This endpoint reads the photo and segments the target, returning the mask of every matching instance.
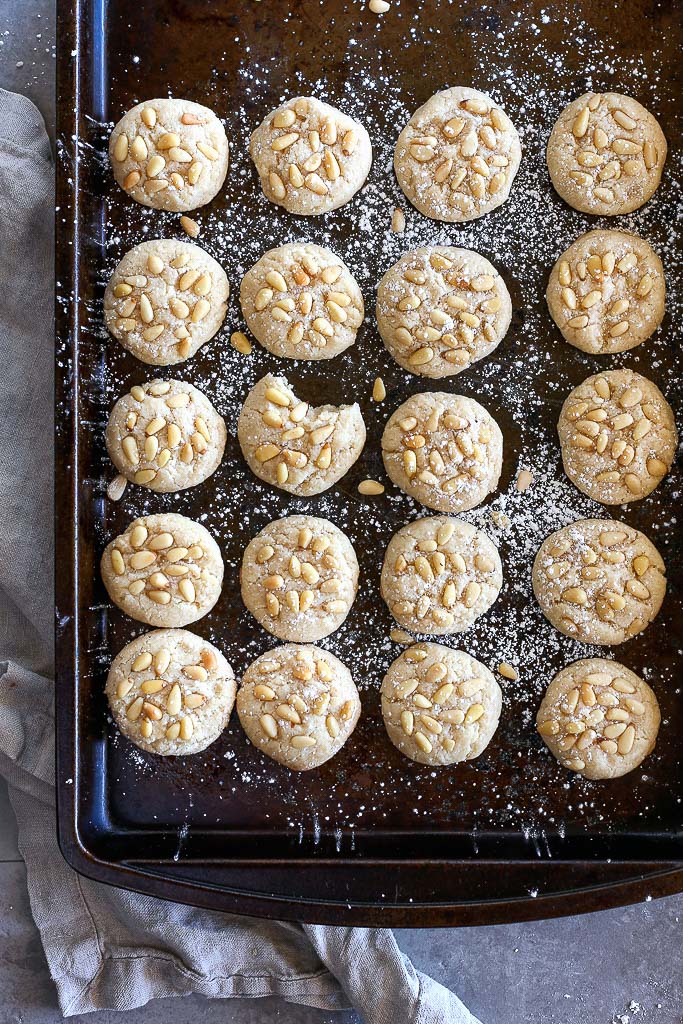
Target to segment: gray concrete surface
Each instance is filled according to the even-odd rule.
[[[529,924],[453,930],[407,930],[396,933],[400,946],[418,967],[454,989],[485,1024],[681,1024],[683,1020],[683,899],[683,895],[599,914]],[[52,1024],[59,1019],[56,998],[29,908],[23,865],[18,852],[14,821],[4,785],[0,782],[0,1024]],[[53,91],[55,36],[52,0],[0,0],[0,86],[25,93],[38,105],[52,131],[54,122]],[[360,1024],[354,1013],[327,1014],[270,1000],[215,1002],[194,998],[158,1001],[125,1016],[126,1024],[213,1024]],[[95,1017],[70,1018],[95,1024],[120,1024],[121,1014],[101,1013]],[[381,985],[381,979],[368,979],[369,984]]]

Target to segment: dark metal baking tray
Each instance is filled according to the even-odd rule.
[[[604,513],[623,518],[655,539],[666,560],[670,585],[663,612],[647,631],[611,653],[651,681],[662,705],[663,724],[657,749],[638,772],[605,785],[570,777],[549,756],[531,725],[542,690],[557,669],[588,650],[557,635],[533,605],[530,565],[540,538],[569,519],[603,513],[565,481],[554,428],[565,393],[599,367],[627,365],[653,377],[679,412],[682,390],[677,370],[681,250],[676,219],[680,178],[678,22],[671,4],[625,2],[616,18],[611,3],[425,3],[397,0],[382,19],[369,14],[364,2],[301,0],[291,3],[77,0],[60,6],[57,233],[57,634],[58,817],[61,848],[74,867],[93,878],[188,902],[272,916],[361,923],[434,924],[518,919],[588,909],[683,887],[681,732],[681,607],[680,476],[675,470],[648,500]],[[391,486],[382,498],[361,498],[355,488],[366,475],[384,479],[378,443],[385,419],[408,395],[431,385],[404,373],[386,354],[373,324],[374,289],[380,274],[410,247],[430,242],[463,245],[481,251],[501,269],[514,299],[512,330],[492,356],[437,387],[478,397],[504,428],[506,454],[499,495],[469,516],[499,541],[507,583],[494,609],[465,634],[449,638],[494,668],[503,659],[519,666],[520,681],[506,684],[501,728],[477,762],[434,772],[402,758],[387,741],[379,712],[378,689],[384,670],[400,649],[388,640],[391,623],[377,591],[382,552],[394,529],[425,512]],[[96,568],[105,542],[141,512],[173,509],[200,518],[216,535],[227,563],[223,598],[195,628],[222,648],[238,673],[273,642],[241,605],[237,577],[241,553],[249,538],[271,519],[301,509],[329,516],[350,534],[362,566],[362,590],[345,625],[324,644],[349,664],[362,691],[362,722],[339,756],[315,772],[292,775],[250,748],[236,720],[204,755],[164,760],[143,754],[119,737],[108,719],[103,688],[109,660],[143,628],[109,605]],[[233,292],[225,328],[191,360],[170,372],[201,386],[228,420],[229,439],[224,463],[206,484],[177,495],[155,495],[133,486],[116,505],[105,496],[113,471],[104,452],[103,429],[112,402],[131,385],[155,375],[107,337],[102,325],[102,294],[107,275],[128,247],[148,237],[181,235],[177,216],[146,210],[126,198],[109,175],[105,154],[110,126],[133,102],[170,93],[209,104],[224,119],[232,147],[231,171],[222,194],[196,214],[202,244],[226,267]],[[544,163],[544,146],[553,120],[567,101],[590,88],[622,91],[636,96],[658,116],[672,148],[661,188],[642,210],[617,222],[646,236],[664,258],[669,288],[668,313],[656,337],[631,353],[598,361],[563,343],[542,300],[547,272],[562,248],[597,221],[570,210],[551,189]],[[441,225],[422,218],[402,197],[391,171],[392,142],[411,111],[437,89],[465,83],[493,93],[522,132],[525,156],[508,204],[466,226]],[[333,361],[310,365],[280,362],[257,347],[248,359],[231,350],[227,338],[241,323],[236,296],[241,275],[266,248],[298,237],[328,244],[348,261],[363,289],[368,315],[355,347]],[[248,133],[281,98],[301,91],[326,98],[364,120],[376,148],[369,182],[350,204],[324,218],[298,219],[264,201],[247,155]],[[236,414],[250,386],[268,370],[284,372],[307,399],[359,400],[369,429],[364,456],[335,489],[313,500],[297,500],[257,482],[242,460],[235,437]],[[533,466],[536,484],[521,496],[513,484],[520,465]],[[387,382],[387,400],[378,407],[369,397],[376,373]],[[388,230],[395,204],[406,211],[406,235]]]

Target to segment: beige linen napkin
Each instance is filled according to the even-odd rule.
[[[6,777],[19,828],[19,846],[26,865],[31,906],[64,1016],[105,1008],[124,1010],[140,1006],[154,998],[200,993],[210,998],[278,996],[285,1000],[330,1010],[354,1007],[367,1024],[478,1024],[454,994],[413,968],[388,930],[313,926],[263,921],[181,906],[90,881],[74,872],[61,857],[56,840],[54,796],[52,532],[53,214],[53,170],[49,143],[40,114],[26,98],[0,90],[0,438],[0,772]]]

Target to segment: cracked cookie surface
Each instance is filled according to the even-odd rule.
[[[356,726],[361,709],[358,691],[346,666],[331,653],[310,645],[286,644],[263,654],[252,663],[245,673],[237,695],[237,709],[243,729],[253,744],[267,755],[290,769],[300,771],[316,768],[334,756],[346,742]]]
[[[212,110],[198,103],[174,98],[157,98],[140,103],[127,112],[116,125],[110,137],[109,155],[115,179],[128,195],[143,205],[157,209],[177,212],[190,211],[211,201],[221,188],[227,175],[229,160],[229,144],[222,124]]]
[[[313,97],[295,97],[270,113],[250,137],[249,151],[259,175],[262,189],[267,198],[292,213],[311,216],[331,211],[347,203],[365,182],[371,166],[372,150],[369,136],[363,125],[336,108]]]
[[[381,687],[382,711],[389,738],[401,753],[419,763],[430,765],[449,765],[478,757],[490,742],[498,726],[502,703],[501,689],[489,669],[465,652],[452,649],[440,644],[424,642],[406,649],[389,667]]]
[[[588,93],[571,102],[561,113],[551,133],[547,148],[547,163],[552,182],[557,192],[569,205],[582,212],[604,216],[613,216],[631,212],[642,206],[653,194],[660,182],[667,151],[666,139],[657,120],[636,99],[616,93]]]
[[[656,743],[661,717],[656,695],[646,682],[629,669],[615,661],[595,658],[576,661],[559,672],[550,683],[538,712],[536,722],[538,731],[551,752],[564,767],[593,780],[618,778],[637,768],[653,749]]]
[[[589,519],[576,521],[550,535],[542,544],[535,558],[532,575],[534,593],[546,617],[559,631],[584,642],[600,644],[619,644],[642,632],[660,611],[666,589],[665,565],[657,549],[645,535],[624,523],[612,520]]]
[[[233,671],[221,652],[206,640],[184,629],[159,629],[144,634],[125,646],[113,660],[106,683],[106,693],[113,717],[120,731],[141,749],[157,754],[182,756],[202,751],[219,737],[227,725],[234,702],[236,689]]]
[[[463,632],[489,609],[498,597],[502,584],[502,568],[498,549],[485,533],[464,521],[444,516],[434,516],[411,522],[395,533],[386,550],[381,577],[381,594],[394,618],[402,627],[419,633],[436,635]]]
[[[238,439],[245,458],[252,471],[262,480],[297,495],[307,496],[322,492],[342,478],[358,458],[365,444],[366,430],[358,404],[347,406],[324,405],[315,407],[297,397],[285,377],[268,374],[249,391],[238,420]]]
[[[518,133],[504,111],[486,94],[464,87],[454,87],[435,94],[413,114],[399,136],[394,153],[394,167],[399,184],[410,202],[425,216],[445,222],[465,222],[484,215],[502,204],[507,198],[521,160],[521,148]]]
[[[245,605],[263,627],[281,640],[313,643],[334,632],[346,618],[357,593],[359,568],[354,549],[346,535],[328,520],[309,515],[295,515],[271,522],[249,543],[244,553],[240,577],[242,595]]]

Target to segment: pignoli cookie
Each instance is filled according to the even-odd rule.
[[[550,683],[537,715],[537,728],[547,746],[562,766],[593,780],[618,778],[637,768],[653,749],[656,743],[661,717],[656,695],[640,677],[618,662],[596,658],[575,661],[559,672]]]
[[[546,294],[549,310],[564,338],[578,349],[594,354],[610,354],[632,349],[650,337],[661,323],[665,308],[665,279],[661,261],[648,243],[637,235],[623,231],[598,229],[584,234],[561,255],[551,273]]]
[[[366,432],[359,405],[339,406],[328,405],[313,407],[297,398],[286,378],[267,374],[248,394],[238,420],[238,438],[244,457],[255,475],[266,482],[297,495],[308,496],[322,492],[341,479],[359,457],[365,442]]]
[[[345,534],[328,520],[306,515],[295,515],[271,522],[249,544],[244,553],[240,577],[242,595],[245,605],[261,625],[271,633],[283,640],[308,643],[314,642],[337,630],[348,614],[357,592],[359,568],[354,549]]]
[[[292,213],[303,215],[318,215],[335,209],[347,203],[365,182],[371,166],[372,150],[369,136],[363,125],[334,107],[313,97],[295,97],[271,112],[251,136],[249,150],[259,175],[265,197]]]
[[[381,593],[391,613],[401,627],[423,634],[440,635],[462,632],[489,609],[498,596],[502,585],[502,568],[498,550],[486,534],[464,521],[444,516],[436,516],[418,520],[407,525],[394,534],[387,548],[381,575]]]
[[[237,695],[237,710],[243,729],[252,743],[267,755],[290,769],[300,771],[318,767],[338,753],[353,731],[359,718],[361,707],[358,691],[346,666],[333,655],[314,646],[288,644],[276,648],[257,658],[246,671]]]
[[[521,148],[518,133],[505,113],[488,95],[469,88],[454,87],[435,94],[415,112],[399,136],[394,153],[394,167],[399,184],[410,202],[425,216],[444,222],[462,222],[477,218],[500,206],[507,198],[521,159]]]
[[[618,369],[591,376],[571,392],[560,411],[558,429],[565,472],[579,490],[603,504],[621,504],[641,499],[653,491],[671,468],[677,445],[677,433],[672,410],[655,384],[631,369]]]
[[[645,535],[624,523],[611,520],[590,519],[577,521],[546,537],[536,556],[532,574],[534,593],[546,617],[559,631],[584,642],[598,644],[620,644],[644,630],[659,612],[666,590],[665,565],[658,551]]]
[[[116,403],[109,418],[105,438],[109,455],[117,469],[130,481],[159,492],[177,491],[200,484],[214,472],[222,460],[227,436],[225,423],[204,394],[187,382],[172,380],[155,380],[135,386]]]
[[[184,626],[206,615],[216,603],[221,592],[224,569],[221,553],[217,543],[204,526],[179,514],[165,513],[138,518],[106,547],[101,560],[101,574],[110,597],[115,604],[134,619],[153,626],[170,627]]]
[[[385,468],[391,480],[404,491],[428,507],[444,512],[455,513],[470,509],[481,503],[497,486],[502,466],[503,441],[500,429],[486,409],[473,399],[444,392],[425,392],[411,397],[398,408],[387,422],[382,439],[382,451]]]
[[[547,163],[552,183],[559,194],[569,205],[582,212],[603,216],[613,216],[629,213],[641,207],[652,195],[659,185],[667,152],[666,140],[657,120],[635,99],[616,93],[587,93],[569,104],[561,113],[550,135],[547,150]]]
[[[226,178],[229,160],[229,145],[223,126],[211,109],[200,104],[180,99],[160,98],[138,104],[125,114],[113,129],[109,144],[109,155],[116,182],[137,202],[152,208],[178,212],[193,210],[211,201],[220,190]]]
[[[106,683],[106,693],[113,717],[120,731],[139,748],[156,754],[184,756],[202,751],[217,739],[227,725],[234,702],[236,689],[233,671],[219,650],[202,638],[184,629],[159,629],[144,634],[125,646],[113,660]]]
[[[229,291],[228,279],[222,267],[197,245],[169,239],[155,239],[140,244],[129,251],[117,266],[106,288],[104,299],[104,319],[109,332],[129,351],[143,362],[155,365],[172,365],[189,358],[220,329],[226,314]]]
[[[512,305],[505,283],[491,263],[476,252],[447,246],[434,246],[417,249],[405,254],[383,277],[378,287],[377,304],[377,323],[379,332],[388,350],[400,365],[410,372],[435,379],[456,374],[493,351],[505,335],[510,325]]]
[[[280,357],[315,360],[333,358],[353,344],[364,316],[363,298],[357,283],[344,263],[329,249],[310,243],[292,243],[270,250],[247,272],[241,283],[240,301],[244,317],[251,332],[267,350]]]
[[[498,726],[502,703],[501,689],[490,671],[482,664],[463,651],[453,650],[441,644],[424,642],[407,648],[390,666],[381,686],[382,713],[389,738],[401,753],[419,763],[429,765],[449,765],[478,757],[488,745]]]

